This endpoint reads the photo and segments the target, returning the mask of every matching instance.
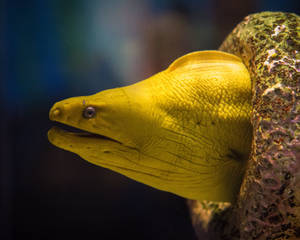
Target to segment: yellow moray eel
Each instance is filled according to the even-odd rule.
[[[250,151],[252,128],[250,123],[251,101],[251,85],[249,73],[239,57],[220,51],[200,51],[188,54],[176,60],[165,70],[145,80],[129,86],[103,91],[93,95],[69,98],[54,104],[50,111],[50,119],[79,129],[84,132],[76,133],[53,127],[48,133],[49,141],[57,147],[76,153],[84,159],[94,164],[113,170],[133,179],[158,189],[170,192],[189,199],[221,201],[234,201],[239,190],[247,159]]]

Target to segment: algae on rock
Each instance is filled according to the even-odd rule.
[[[300,239],[300,73],[300,17],[295,14],[278,12],[263,12],[247,16],[232,32],[225,40],[219,49],[236,55],[242,58],[250,73],[252,83],[253,105],[252,119],[253,131],[252,151],[246,172],[236,204],[224,209],[224,204],[218,209],[217,203],[205,203],[207,207],[203,210],[203,203],[192,200],[188,201],[193,223],[197,232],[206,232],[211,239]]]

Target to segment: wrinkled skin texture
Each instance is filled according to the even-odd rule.
[[[74,97],[56,103],[50,110],[50,119],[94,134],[82,133],[74,133],[55,127],[48,132],[49,141],[56,146],[75,153],[91,163],[108,168],[150,186],[191,199],[221,201],[234,201],[240,186],[245,166],[250,150],[252,129],[250,122],[251,100],[251,86],[249,74],[239,58],[233,55],[217,51],[203,51],[188,54],[178,59],[170,65],[168,69],[138,83],[125,87],[107,90],[90,96]],[[90,118],[84,117],[83,113],[87,107],[93,107],[95,114]]]

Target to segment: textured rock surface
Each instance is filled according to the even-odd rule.
[[[214,233],[218,232],[218,237],[215,233],[211,239],[300,239],[300,73],[300,17],[292,13],[264,12],[246,17],[233,31],[221,45],[220,50],[232,53],[242,58],[250,73],[252,82],[253,102],[252,122],[253,126],[253,135],[252,152],[237,203],[223,211],[217,211],[212,209],[207,231]],[[203,204],[196,201],[188,201],[190,208],[193,222],[198,232],[203,231],[203,226],[205,215],[204,211],[198,209]]]

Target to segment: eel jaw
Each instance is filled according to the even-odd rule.
[[[123,145],[122,143],[116,140],[106,136],[94,133],[89,132],[84,130],[75,128],[76,132],[71,131],[55,126],[48,131],[48,138],[51,143],[56,146],[63,149],[79,154],[83,151],[88,149],[96,145],[99,147],[105,145],[103,146],[112,145]]]

